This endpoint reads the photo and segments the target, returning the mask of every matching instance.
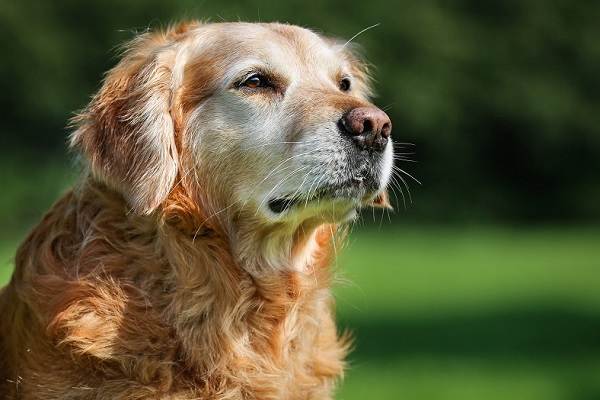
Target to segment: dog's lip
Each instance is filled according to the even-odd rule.
[[[323,199],[324,197],[315,193],[313,196],[307,197],[278,197],[271,199],[268,203],[269,208],[273,213],[277,214],[281,214],[293,207],[302,204],[306,204]]]
[[[268,201],[268,206],[271,211],[276,214],[281,214],[296,206],[305,205],[320,201],[333,200],[347,201],[352,204],[360,203],[369,204],[371,200],[377,193],[371,193],[366,188],[364,176],[356,175],[342,185],[335,187],[329,187],[314,191],[310,196],[294,195],[287,195],[275,197]]]
[[[280,214],[284,212],[290,208],[299,201],[297,199],[285,198],[275,198],[270,200],[268,204],[269,208],[272,212],[276,214]]]

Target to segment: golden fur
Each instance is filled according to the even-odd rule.
[[[333,242],[341,238],[337,225],[352,218],[354,208],[371,203],[385,203],[385,175],[378,187],[357,200],[323,200],[280,216],[269,212],[264,203],[281,187],[319,186],[315,177],[323,171],[292,163],[304,157],[331,157],[342,150],[292,150],[301,141],[317,147],[322,139],[315,135],[326,121],[333,121],[320,136],[337,143],[330,126],[349,108],[367,106],[368,84],[364,69],[346,46],[297,27],[275,24],[204,24],[192,22],[160,32],[143,34],[130,43],[120,63],[107,76],[98,94],[74,122],[73,147],[83,154],[86,166],[78,183],[56,204],[18,249],[13,280],[0,294],[0,395],[7,399],[331,399],[334,386],[343,373],[347,343],[334,326],[331,267]],[[235,83],[233,67],[270,53],[272,47],[281,52],[266,68],[275,63],[272,87],[259,90]],[[342,72],[353,78],[353,91],[343,93],[313,72],[328,68],[328,77]],[[287,63],[288,51],[302,61],[287,65],[283,70],[298,69],[293,73],[276,75],[277,63]]]

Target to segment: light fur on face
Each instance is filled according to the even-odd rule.
[[[368,102],[370,92],[367,71],[346,43],[334,41],[302,28],[280,24],[221,23],[207,24],[193,22],[135,38],[126,48],[119,64],[108,73],[101,89],[73,123],[72,147],[82,153],[86,166],[78,183],[54,206],[18,249],[14,277],[0,295],[0,393],[11,399],[329,399],[343,372],[348,343],[335,329],[332,308],[332,249],[343,236],[343,224],[354,219],[357,209],[367,205],[387,205],[386,187],[392,170],[391,126],[386,115]]]

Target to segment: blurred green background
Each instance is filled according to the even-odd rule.
[[[1,0],[0,7],[0,101],[1,116],[0,285],[8,282],[15,248],[26,233],[77,176],[73,155],[66,152],[67,120],[90,100],[104,72],[116,63],[116,47],[139,32],[183,18],[291,22],[337,37],[349,38],[369,26],[380,24],[355,38],[374,67],[378,96],[374,101],[392,117],[395,141],[408,144],[396,148],[414,162],[402,161],[396,165],[417,178],[421,186],[406,176],[411,196],[397,177],[395,214],[363,213],[337,263],[343,282],[337,291],[339,323],[355,333],[355,352],[337,399],[469,399],[600,400],[600,1],[545,0],[367,1],[353,3],[339,0],[157,1]]]

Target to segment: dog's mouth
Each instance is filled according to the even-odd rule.
[[[271,211],[276,214],[281,214],[293,208],[298,208],[303,206],[307,206],[316,202],[323,201],[327,198],[324,195],[318,194],[311,195],[313,196],[302,198],[304,197],[287,197],[275,198],[269,201],[268,206]]]
[[[331,202],[340,203],[347,203],[351,208],[355,208],[376,202],[378,197],[376,188],[366,188],[365,181],[362,177],[354,177],[351,181],[339,186],[324,188],[314,191],[309,196],[295,195],[276,197],[270,200],[268,203],[269,210],[275,214],[282,214],[294,209],[298,209],[319,203],[326,204]]]
[[[281,198],[276,198],[271,200],[268,204],[269,208],[272,212],[276,214],[280,214],[284,212],[289,209],[296,204],[297,204],[299,199]]]

